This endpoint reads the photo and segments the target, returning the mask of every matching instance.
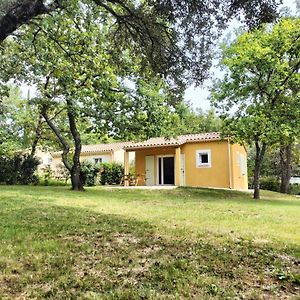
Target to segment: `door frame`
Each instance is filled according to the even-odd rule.
[[[148,179],[147,174],[147,157],[152,157],[153,159],[153,176],[151,176],[151,179],[153,179],[153,185],[156,185],[156,181],[155,168],[156,168],[155,155],[146,155],[145,158],[145,176],[146,180],[145,185],[148,186],[153,186],[151,185],[150,185],[148,180],[146,179]]]
[[[171,154],[167,155],[157,155],[156,158],[157,159],[156,166],[157,171],[156,169],[157,176],[156,177],[157,185],[164,186],[171,186],[175,185],[175,155]],[[174,184],[164,184],[163,181],[164,181],[163,178],[164,177],[163,174],[163,166],[162,164],[161,172],[162,178],[161,178],[162,183],[160,185],[159,182],[159,158],[165,158],[166,157],[173,157],[174,159]],[[162,160],[163,163],[163,159]]]
[[[186,170],[185,163],[185,155],[186,154],[182,153],[180,155],[180,178],[179,180],[180,186],[186,186],[186,178],[185,174]]]

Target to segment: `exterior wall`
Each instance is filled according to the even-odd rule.
[[[158,148],[154,148],[138,150],[135,153],[135,158],[136,174],[139,175],[145,175],[146,173],[146,156],[154,156],[155,160],[155,184],[156,186],[158,184],[157,179],[157,166],[158,156],[165,155],[174,155],[175,157],[175,147],[156,147]],[[138,183],[138,185],[146,185],[145,179],[141,179]]]
[[[95,158],[102,158],[102,161],[105,162],[111,162],[112,160],[112,156],[110,152],[101,152],[97,153],[94,153],[90,154],[86,153],[82,153],[80,157],[80,161],[84,161],[87,160],[93,162]],[[62,158],[61,160],[61,155],[57,155],[59,156],[54,156],[52,159],[51,168],[55,174],[57,172],[60,165],[63,165]]]
[[[187,143],[181,147],[181,153],[185,155],[185,180],[186,186],[206,187],[227,188],[231,188],[230,175],[230,168],[228,150],[228,141],[214,141],[210,142]],[[196,167],[196,150],[211,150],[211,167]]]
[[[98,153],[81,153],[80,157],[80,161],[87,161],[94,162],[94,159],[98,158],[102,158],[102,162],[105,163],[111,163],[112,161],[112,156],[111,152],[100,152]]]
[[[37,148],[35,156],[39,159],[40,163],[38,166],[37,171],[40,174],[42,174],[46,168],[52,165],[52,157],[50,153],[51,152],[45,152]]]
[[[114,151],[114,153],[108,152],[103,152],[88,154],[90,153],[82,153],[81,152],[80,161],[84,161],[87,160],[93,162],[94,162],[94,159],[98,158],[102,158],[102,162],[109,162],[107,163],[115,162],[120,163],[124,165],[124,155],[125,151],[121,149],[121,150]],[[61,155],[53,157],[51,165],[52,169],[57,169],[57,165],[62,164]],[[134,162],[135,158],[135,153],[131,152],[129,156],[129,159],[130,163]]]
[[[124,164],[124,155],[125,151],[123,149],[119,149],[121,150],[114,151],[113,156],[113,160],[114,162]]]
[[[232,173],[232,187],[235,189],[243,189],[247,190],[248,188],[247,164],[247,153],[244,147],[238,144],[232,144],[231,147],[231,151]]]
[[[146,149],[136,150],[136,175],[146,175],[146,156],[154,156],[155,162],[155,185],[158,185],[157,170],[157,162],[159,156],[168,155],[174,155],[175,167],[175,184],[180,186],[181,162],[181,155],[184,155],[185,162],[184,167],[185,186],[225,188],[247,189],[248,185],[247,178],[247,154],[243,146],[236,144],[232,145],[227,141],[209,141],[203,142],[187,143],[180,147],[161,147]],[[200,150],[210,150],[211,156],[211,167],[197,167],[196,153]],[[146,185],[146,180],[140,180],[138,184],[141,185]]]
[[[121,150],[114,151],[113,157],[113,161],[121,164],[124,165],[124,157],[125,151],[123,149],[119,149]],[[134,163],[135,157],[135,153],[133,152],[129,152],[129,164],[130,164]]]
[[[63,165],[61,158],[61,156],[54,156],[52,159],[51,168],[54,174],[55,177],[56,175],[57,171],[58,173],[59,165]]]

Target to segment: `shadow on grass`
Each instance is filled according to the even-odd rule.
[[[127,299],[198,298],[254,297],[267,296],[274,298],[291,295],[296,292],[295,273],[300,270],[295,259],[278,250],[256,245],[246,240],[228,241],[221,245],[214,245],[202,239],[194,243],[184,240],[167,240],[158,235],[155,228],[147,223],[112,215],[106,215],[92,212],[86,209],[50,206],[45,203],[38,203],[34,201],[20,201],[16,204],[8,201],[0,201],[1,208],[0,215],[0,298],[32,298],[43,299],[47,298],[60,299],[80,298],[85,299]]]

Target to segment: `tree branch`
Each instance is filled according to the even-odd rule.
[[[43,0],[20,0],[13,4],[9,8],[4,16],[0,20],[0,43],[8,36],[12,33],[22,25],[27,23],[35,17],[43,14],[47,14],[58,9],[58,8],[62,7],[63,0],[54,0],[51,4],[47,5],[44,4]]]

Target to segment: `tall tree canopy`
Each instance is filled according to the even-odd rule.
[[[61,145],[63,161],[67,169],[71,172],[72,183],[74,189],[82,189],[79,183],[81,139],[79,127],[83,124],[83,119],[101,135],[109,135],[125,139],[134,138],[143,139],[160,134],[160,128],[165,125],[171,115],[172,103],[168,87],[163,80],[157,77],[150,64],[143,60],[136,51],[135,44],[128,41],[127,45],[111,46],[115,43],[113,35],[112,20],[99,15],[102,21],[101,26],[93,19],[95,15],[93,4],[84,6],[84,10],[76,7],[70,12],[64,11],[60,14],[38,20],[30,27],[20,31],[20,35],[11,40],[5,42],[1,58],[1,77],[7,80],[11,78],[35,85],[37,90],[36,105],[40,106],[39,111],[55,134]],[[74,154],[71,163],[68,158],[68,152],[74,148]]]
[[[287,145],[294,141],[300,135],[300,108],[299,104],[300,96],[300,19],[284,19],[273,25],[266,25],[253,32],[246,32],[239,36],[235,42],[224,48],[222,64],[226,69],[226,74],[223,80],[217,81],[212,91],[213,103],[221,112],[225,120],[224,124],[225,134],[232,136],[235,141],[242,143],[255,144],[256,152],[254,178],[254,198],[259,198],[259,180],[261,165],[267,147],[276,143],[282,143]]]
[[[253,1],[235,0],[230,1],[220,0],[211,1],[169,0],[150,0],[144,1],[122,0],[3,0],[0,9],[0,41],[4,40],[7,36],[15,32],[21,25],[26,24],[30,26],[34,23],[36,17],[51,13],[51,15],[60,14],[64,11],[71,11],[94,3],[96,15],[94,19],[99,25],[108,17],[113,19],[112,26],[114,30],[113,36],[117,45],[121,45],[129,40],[133,40],[137,50],[142,50],[145,58],[149,61],[155,70],[168,76],[172,75],[172,81],[178,83],[179,78],[201,82],[207,75],[212,55],[212,47],[221,29],[234,17],[242,14],[248,27],[253,27],[263,22],[268,22],[274,18],[279,0],[257,0]]]

